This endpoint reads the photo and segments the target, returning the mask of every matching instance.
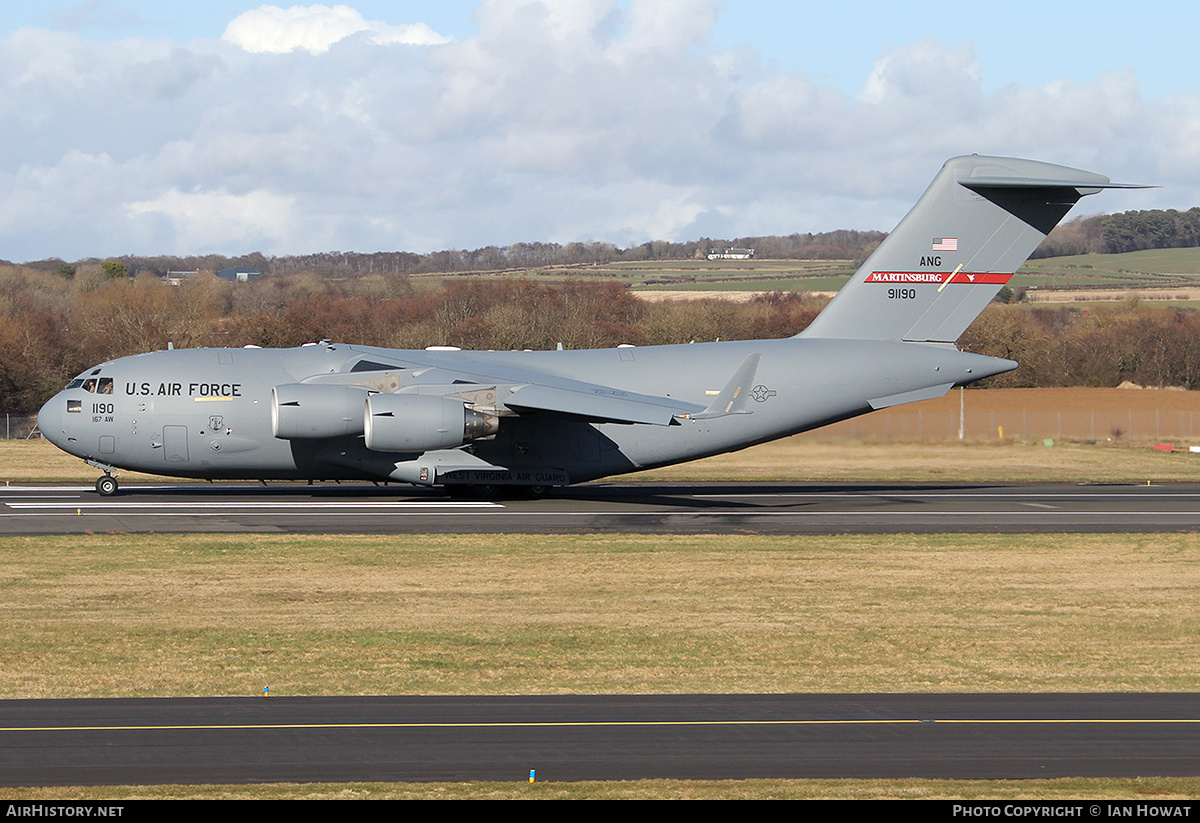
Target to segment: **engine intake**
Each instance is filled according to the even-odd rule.
[[[272,390],[272,424],[274,437],[285,439],[318,439],[361,435],[364,430],[363,404],[368,395],[367,389],[346,386],[295,383],[277,385]]]

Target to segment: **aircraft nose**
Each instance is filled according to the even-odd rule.
[[[65,401],[60,392],[44,404],[37,415],[38,427],[43,437],[60,448],[65,448],[66,434],[64,430]]]

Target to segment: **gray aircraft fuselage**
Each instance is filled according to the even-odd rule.
[[[181,477],[276,479],[388,479],[433,485],[440,471],[486,471],[465,480],[561,485],[719,454],[796,433],[873,410],[872,401],[938,387],[938,392],[1016,367],[1016,363],[957,351],[954,347],[851,340],[790,339],[575,351],[510,352],[402,351],[329,343],[286,349],[196,349],[149,353],[115,360],[80,375],[83,380],[111,380],[111,394],[101,394],[83,385],[62,391],[40,412],[39,423],[45,437],[64,450],[104,466]],[[272,387],[318,376],[371,377],[372,371],[349,371],[364,360],[410,388],[430,379],[432,369],[461,377],[481,371],[479,385],[520,384],[550,376],[569,380],[579,374],[619,392],[670,397],[705,407],[743,361],[755,353],[761,357],[741,413],[706,419],[677,418],[673,426],[593,422],[545,412],[504,418],[493,437],[473,441],[468,447],[409,453],[370,451],[361,436],[279,439],[272,432]],[[493,467],[502,468],[508,476],[490,477]],[[368,391],[350,387],[364,402]]]

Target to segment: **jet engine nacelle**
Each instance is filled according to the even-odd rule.
[[[394,394],[374,394],[367,399],[364,416],[365,444],[371,450],[387,452],[419,452],[456,447],[476,439],[494,434],[498,428],[499,421],[496,416],[470,408],[460,399],[436,395]]]
[[[317,439],[359,435],[363,433],[363,405],[369,393],[365,388],[335,385],[294,383],[277,385],[272,390],[272,423],[274,436],[283,439]]]

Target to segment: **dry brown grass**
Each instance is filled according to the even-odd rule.
[[[81,460],[60,450],[47,441],[39,440],[0,441],[0,485],[17,484],[27,482],[77,482],[92,483],[102,473]],[[129,472],[120,472],[121,482],[160,481],[158,476]]]
[[[759,536],[92,536],[65,538],[8,538],[0,542],[1,697],[252,695],[269,685],[274,695],[369,694],[1010,691],[1195,691],[1200,685],[1200,535],[763,537]]]
[[[1141,778],[1133,779],[983,780],[744,780],[694,781],[657,780],[556,783],[493,782],[393,784],[386,783],[230,785],[212,786],[65,787],[5,790],[6,801],[15,802],[49,799],[67,801],[162,799],[309,799],[334,800],[385,799],[499,799],[524,800],[639,799],[796,799],[1023,800],[1054,801],[1134,798],[1140,802],[1182,800],[1200,796],[1200,778]]]
[[[647,480],[736,482],[752,480],[798,482],[934,482],[977,483],[1022,482],[1120,483],[1200,482],[1200,456],[1183,451],[1160,452],[1148,446],[1072,443],[1057,443],[1052,447],[1030,442],[981,443],[938,442],[934,443],[875,443],[852,440],[818,440],[802,435],[739,452],[636,474],[623,479]]]

